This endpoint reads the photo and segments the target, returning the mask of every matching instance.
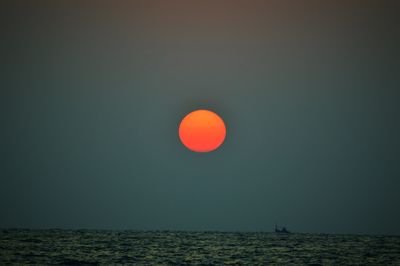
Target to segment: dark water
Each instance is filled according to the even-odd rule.
[[[64,230],[16,230],[0,230],[0,265],[15,264],[21,265],[30,264],[50,265],[97,264],[111,265],[120,264],[145,265],[190,265],[194,264],[211,265],[215,264],[236,265],[384,265],[400,265],[400,236],[337,235],[305,234],[277,235],[273,233],[233,233],[210,232],[130,231]]]

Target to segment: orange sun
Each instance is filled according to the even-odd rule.
[[[215,113],[211,111],[205,110],[197,110],[190,113],[184,117],[180,124],[179,129],[179,135],[180,139],[185,146],[189,149],[196,152],[209,152],[214,150],[218,148],[223,142],[225,138],[226,134],[226,128],[223,120]]]

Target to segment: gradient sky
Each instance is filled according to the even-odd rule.
[[[70,3],[66,1],[11,2],[0,7],[1,16],[0,143],[0,227],[213,230],[272,230],[275,222],[301,232],[400,234],[400,118],[400,47],[398,9],[394,1],[335,1],[331,3],[315,1],[137,1],[133,3]],[[181,144],[178,137],[178,124],[189,111],[200,109],[212,109],[226,121],[227,139],[218,151],[206,154],[192,153]]]

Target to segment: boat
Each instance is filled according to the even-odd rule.
[[[291,232],[284,226],[280,228],[275,224],[275,233],[280,234],[290,234]]]

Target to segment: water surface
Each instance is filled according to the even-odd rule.
[[[95,265],[125,264],[138,265],[194,265],[198,264],[205,265],[223,264],[228,265],[400,265],[400,236],[337,235],[313,234],[301,234],[279,235],[274,233],[256,232],[190,232],[168,231],[125,231],[91,230],[30,230],[12,229],[10,230],[0,230],[0,265],[9,264],[74,265],[78,264]]]

